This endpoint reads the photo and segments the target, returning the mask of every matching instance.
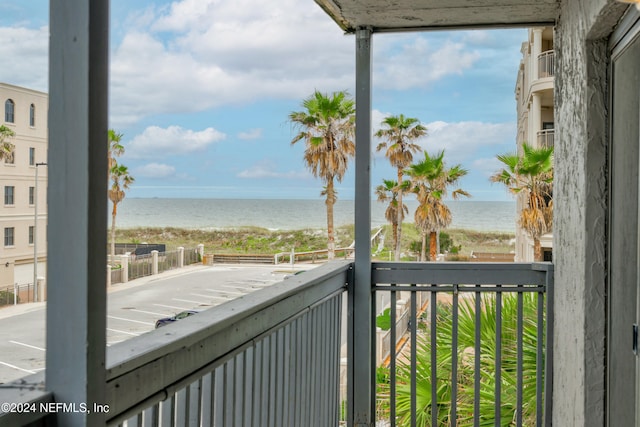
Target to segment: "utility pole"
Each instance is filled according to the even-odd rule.
[[[34,269],[33,273],[34,293],[34,302],[38,302],[38,285],[37,281],[38,275],[38,261],[37,240],[38,232],[37,234],[38,226],[38,176],[39,166],[46,166],[47,162],[35,163],[36,171],[35,176],[34,199],[34,229],[33,234],[34,256]]]

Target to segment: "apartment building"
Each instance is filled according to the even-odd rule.
[[[34,250],[38,251],[38,275],[43,276],[45,271],[47,208],[47,169],[45,163],[47,159],[48,107],[48,95],[45,93],[0,82],[0,100],[3,110],[1,124],[12,130],[16,135],[8,139],[15,145],[14,152],[0,161],[0,193],[4,199],[0,206],[0,233],[2,240],[0,251],[0,288],[11,285],[33,282]],[[38,210],[38,222],[36,226],[36,206]]]
[[[552,27],[529,28],[527,41],[523,42],[521,51],[522,55],[515,90],[515,96],[517,104],[517,145],[519,154],[521,153],[523,141],[534,147],[554,146],[554,44]],[[529,262],[534,261],[534,248],[533,241],[521,227],[516,226],[516,240],[515,261],[520,262]],[[549,232],[540,239],[545,262],[551,260],[553,235]],[[527,201],[520,195],[517,199],[517,207],[518,215]]]

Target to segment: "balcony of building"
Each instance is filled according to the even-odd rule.
[[[555,129],[544,129],[546,130],[541,130],[537,132],[537,147],[544,147],[548,148],[554,146],[554,141]]]
[[[59,414],[71,411],[103,411],[107,426],[336,426],[357,423],[359,414],[353,410],[354,399],[366,399],[376,410],[376,425],[395,426],[413,425],[417,418],[430,420],[428,425],[448,425],[446,420],[464,420],[502,425],[500,420],[513,419],[514,425],[542,425],[551,418],[551,394],[552,344],[553,268],[551,264],[487,263],[372,263],[366,302],[354,298],[353,262],[339,260],[165,327],[107,348],[106,381],[92,386],[103,389],[104,402],[71,402],[59,400],[56,390],[45,391],[42,375],[32,376],[0,388],[0,400],[16,405],[0,411],[0,425],[67,425]],[[375,348],[376,314],[387,313],[389,343],[383,350]],[[362,303],[372,305],[365,332],[350,314]],[[385,351],[382,364],[375,361],[381,350]]]

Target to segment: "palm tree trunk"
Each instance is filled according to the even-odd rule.
[[[437,247],[437,233],[433,230],[430,234],[430,261],[436,261]]]
[[[426,237],[427,233],[423,232],[422,233],[422,243],[420,260],[422,261],[426,261]]]
[[[397,218],[393,221],[392,225],[393,231],[393,246],[395,252],[398,240],[398,233]]]
[[[541,244],[540,239],[536,238],[534,238],[534,261],[537,262],[542,262],[543,260]]]
[[[402,168],[398,168],[398,187],[397,200],[398,206],[396,214],[397,214],[397,236],[395,250],[395,261],[400,261],[401,247],[402,228],[403,212],[402,208],[403,206],[402,196],[403,196],[401,188],[402,188],[402,181],[403,175]]]
[[[116,223],[117,207],[117,203],[113,203],[112,217],[111,232],[111,263],[115,262],[115,237]]]
[[[334,202],[335,198],[334,193],[334,186],[333,179],[331,179],[327,182],[326,197],[327,221],[328,244],[327,242],[328,254],[328,260],[331,260],[335,258],[335,248],[334,225]]]

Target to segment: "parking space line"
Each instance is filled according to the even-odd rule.
[[[15,341],[10,340],[9,342],[14,344],[19,345],[30,348],[42,351],[45,351],[45,349],[31,345]]]
[[[156,304],[154,303],[153,305],[161,307],[169,308],[174,309],[180,310],[181,311],[191,309],[188,307],[180,307],[168,305],[160,304]]]
[[[160,316],[164,317],[168,315],[165,313],[159,313],[146,311],[142,310],[134,309],[129,309],[131,310],[126,310],[129,311],[136,312],[140,313],[147,314],[155,316]]]
[[[36,371],[24,369],[7,363],[3,362],[0,361],[0,364],[17,370],[28,373],[33,374],[37,373],[36,372]]]
[[[142,324],[149,326],[153,326],[155,325],[154,323],[141,321],[131,319],[123,318],[109,315],[106,317],[113,319],[131,322]]]
[[[117,333],[125,334],[134,336],[138,336],[141,334],[129,332],[127,331],[123,331],[110,328],[105,328],[109,331],[111,331]]]
[[[174,298],[172,300],[183,302],[185,302],[195,304],[202,304],[202,301],[197,301],[189,300]]]
[[[242,296],[247,294],[247,292],[237,292],[226,290],[221,289],[217,290],[213,289],[205,289],[208,291],[225,294]],[[198,295],[196,294],[190,294],[193,295]]]
[[[190,295],[200,297],[212,299],[219,299],[228,300],[228,298],[214,295],[210,295],[200,294],[191,293]]]

